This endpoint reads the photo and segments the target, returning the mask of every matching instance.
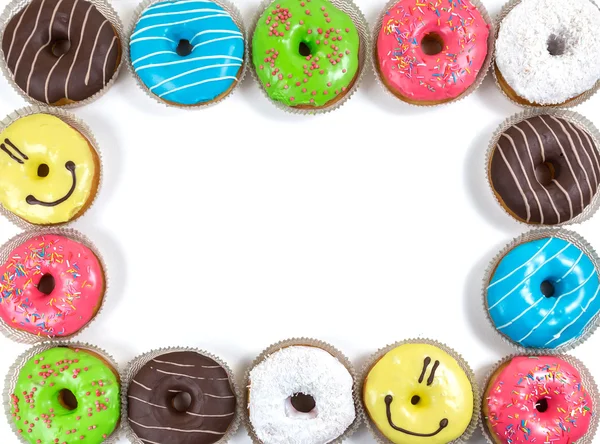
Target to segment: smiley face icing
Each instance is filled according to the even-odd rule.
[[[396,444],[444,444],[461,437],[468,427],[473,416],[474,402],[473,388],[465,372],[454,358],[442,349],[432,345],[407,343],[399,346],[386,353],[370,370],[364,382],[363,399],[366,410],[372,422],[386,438]]]
[[[78,217],[88,208],[97,191],[100,173],[100,165],[98,155],[87,139],[78,131],[56,116],[41,113],[22,117],[12,123],[0,133],[0,202],[6,209],[27,222],[37,225],[54,225],[68,222]]]

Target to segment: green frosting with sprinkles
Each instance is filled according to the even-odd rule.
[[[115,430],[120,418],[120,384],[111,367],[96,356],[84,350],[65,347],[55,347],[34,356],[21,368],[15,388],[15,393],[11,394],[11,412],[19,434],[28,442],[34,444],[100,444]],[[70,391],[76,399],[76,407],[72,409],[75,403],[66,401],[65,391]]]
[[[273,2],[259,19],[252,41],[253,61],[258,77],[270,98],[290,106],[323,107],[339,96],[344,94],[354,81],[359,67],[359,34],[351,18],[344,12],[338,9],[327,0],[285,0]]]

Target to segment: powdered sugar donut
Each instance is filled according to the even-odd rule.
[[[600,10],[591,0],[522,0],[501,20],[496,46],[496,71],[500,85],[508,96],[519,103],[526,105],[561,105],[593,89],[600,76]]]
[[[249,372],[249,395],[248,410],[250,423],[257,438],[264,444],[324,444],[332,441],[341,436],[355,420],[356,414],[353,396],[353,378],[348,369],[337,359],[328,352],[320,348],[300,345],[283,348],[268,356]]]

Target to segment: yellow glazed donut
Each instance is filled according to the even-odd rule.
[[[437,444],[448,443],[460,437],[467,429],[473,416],[474,400],[473,388],[465,372],[454,358],[438,347],[428,344],[414,344],[410,343],[398,346],[387,353],[371,368],[365,380],[363,390],[363,399],[366,410],[375,426],[392,442],[398,444]]]
[[[97,191],[100,173],[99,159],[95,150],[81,133],[56,116],[41,113],[19,118],[0,133],[0,203],[8,210],[31,224],[42,225],[54,225],[71,221],[83,213],[90,205]]]

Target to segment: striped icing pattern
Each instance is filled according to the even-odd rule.
[[[600,184],[600,156],[594,140],[586,130],[574,123],[562,118],[550,115],[542,115],[526,119],[511,126],[501,134],[492,156],[489,168],[491,182],[495,192],[505,207],[515,216],[525,222],[535,224],[557,224],[566,222],[581,214],[591,204]]]
[[[85,100],[102,90],[113,77],[121,57],[121,46],[118,34],[109,20],[91,2],[84,0],[32,0],[9,21],[2,37],[2,49],[7,66],[18,86],[29,96],[41,102],[52,104],[61,104]],[[55,47],[58,43],[68,44],[68,50],[59,56],[54,53]]]
[[[239,78],[243,61],[245,44],[243,34],[230,15],[222,7],[211,1],[193,0],[158,2],[145,10],[141,16],[131,36],[130,45],[132,65],[139,78],[150,91],[162,100],[181,105],[196,105],[212,101],[228,91]],[[176,52],[181,40],[188,40],[192,50],[189,55],[181,56]]]
[[[227,371],[214,360],[194,351],[168,352],[150,360],[139,370],[131,381],[128,391],[128,419],[129,425],[139,439],[144,443],[214,444],[224,437],[234,421],[237,402]],[[184,411],[176,410],[177,398],[182,394],[188,394],[191,402]]]
[[[487,289],[487,305],[490,316],[497,330],[513,341],[525,347],[536,348],[555,348],[568,344],[582,335],[588,326],[595,320],[600,308],[600,283],[597,271],[591,259],[573,243],[556,237],[548,237],[518,245],[504,256],[498,264]],[[544,282],[550,283],[554,289],[554,293],[550,298],[543,295],[541,287]]]

